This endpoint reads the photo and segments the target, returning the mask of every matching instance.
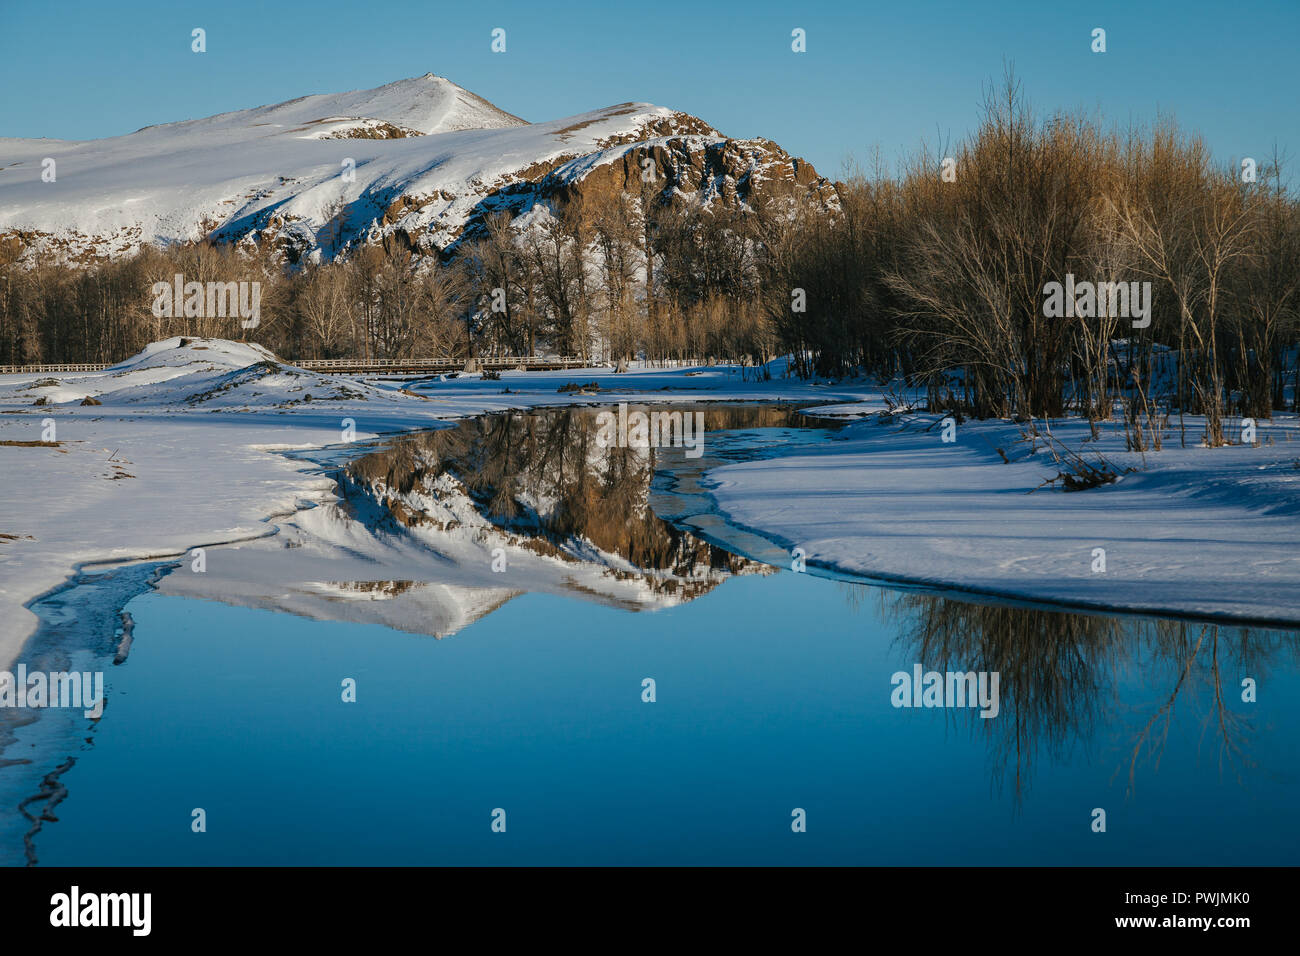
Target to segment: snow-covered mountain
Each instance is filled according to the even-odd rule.
[[[650,104],[627,103],[555,121],[528,123],[433,73],[368,90],[303,97],[283,103],[157,126],[103,140],[0,139],[0,259],[55,257],[87,261],[131,252],[143,244],[198,240],[209,235],[228,241],[275,241],[296,256],[329,258],[360,242],[377,242],[426,254],[446,249],[495,208],[522,212],[592,186],[640,189],[645,156],[653,162],[660,186],[734,203],[806,190],[829,205],[838,202],[834,185],[769,140],[730,140],[697,117]]]

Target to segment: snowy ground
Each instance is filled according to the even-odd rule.
[[[1182,447],[1175,419],[1159,452],[1126,453],[1121,423],[1105,423],[1099,440],[1091,442],[1084,422],[1055,423],[1053,437],[1071,448],[1100,453],[1118,469],[1135,468],[1111,484],[1073,493],[1040,485],[1062,470],[1043,441],[1026,441],[1022,427],[1004,422],[966,422],[955,429],[955,441],[944,443],[937,415],[902,415],[883,423],[878,415],[849,425],[820,453],[726,466],[710,473],[715,498],[732,521],[805,553],[806,563],[886,580],[918,582],[1019,598],[1094,607],[1300,623],[1300,424],[1292,413],[1257,425],[1256,444],[1211,449],[1198,445],[1203,422],[1187,418],[1187,447]],[[855,418],[853,405],[819,411]]]
[[[1040,443],[1034,452],[1008,422],[963,423],[945,444],[932,416],[900,416],[885,424],[874,413],[883,408],[876,388],[865,385],[806,384],[778,377],[763,383],[733,367],[502,373],[500,381],[464,376],[413,383],[363,382],[287,368],[254,346],[194,338],[160,343],[109,371],[52,377],[0,376],[0,670],[11,663],[38,622],[25,605],[64,582],[80,564],[181,555],[193,547],[263,537],[306,502],[330,501],[334,484],[304,463],[277,452],[357,441],[486,411],[566,403],[803,400],[854,421],[820,452],[727,466],[709,473],[720,507],[737,523],[791,548],[802,548],[813,567],[1078,605],[1300,622],[1300,425],[1293,414],[1259,426],[1259,446],[1192,447],[1200,424],[1189,420],[1189,448],[1170,432],[1162,452],[1148,452],[1144,470],[1126,474],[1117,484],[1071,494],[1049,486],[1029,493],[1059,469]],[[1124,452],[1118,424],[1088,447],[1103,451],[1116,465],[1142,467],[1141,457]],[[1076,423],[1055,425],[1055,436],[1076,448],[1087,430]],[[600,391],[559,393],[560,385],[598,383]],[[52,422],[55,445],[21,445],[42,440]],[[1105,548],[1105,571],[1098,571],[1094,548]]]
[[[855,401],[871,397],[868,389],[751,381],[734,369],[636,369],[616,376],[611,369],[502,373],[499,381],[473,376],[419,383],[404,392],[400,382],[365,383],[282,366],[258,347],[217,340],[175,338],[154,345],[138,356],[100,373],[48,376],[0,376],[0,615],[0,670],[11,664],[38,622],[26,604],[60,585],[82,564],[181,555],[195,547],[256,538],[276,532],[277,520],[307,503],[332,500],[334,484],[305,463],[276,452],[338,445],[354,437],[344,433],[349,418],[358,441],[486,411],[570,403],[799,398],[805,400]],[[557,393],[561,385],[600,383],[601,393]],[[56,446],[22,445],[44,439],[52,421]],[[88,395],[103,404],[81,406]]]

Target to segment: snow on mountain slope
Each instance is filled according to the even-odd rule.
[[[214,115],[209,117],[146,127],[126,137],[155,144],[209,141],[217,133],[228,143],[257,141],[272,138],[312,139],[345,138],[337,134],[350,125],[368,121],[387,124],[409,137],[472,129],[506,128],[529,125],[525,120],[508,113],[446,79],[430,73],[420,77],[401,80],[374,89],[305,96],[281,103]],[[363,131],[357,138],[377,138]]]
[[[326,138],[310,126],[317,124],[329,125],[332,121],[363,118],[385,122],[401,129],[425,135],[471,129],[507,128],[528,125],[527,121],[501,110],[486,100],[433,73],[420,77],[401,80],[374,89],[334,94],[317,94],[274,105],[226,114],[202,122],[227,121],[226,125],[253,128],[271,126],[317,138]]]
[[[786,181],[830,199],[833,188],[810,168],[765,140],[731,141],[695,117],[643,103],[627,103],[559,120],[529,124],[442,78],[430,74],[369,90],[305,97],[279,104],[146,128],[125,136],[82,142],[35,139],[0,139],[0,234],[6,256],[30,259],[40,256],[85,260],[129,253],[142,245],[203,239],[277,241],[295,256],[332,258],[351,243],[384,242],[431,254],[454,243],[472,220],[503,204],[520,211],[621,158],[629,171],[632,148],[652,156],[668,187],[693,190],[720,183],[711,192],[734,200],[752,184]],[[43,161],[55,160],[55,181],[42,181]],[[597,154],[594,163],[573,162]]]

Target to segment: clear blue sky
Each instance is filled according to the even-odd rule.
[[[1300,168],[1300,0],[1255,0],[1246,6],[1188,0],[1161,2],[980,2],[704,3],[677,0],[525,3],[351,2],[80,2],[0,0],[0,136],[90,138],[127,133],[142,126],[275,102],[307,94],[375,86],[433,71],[532,121],[557,118],[628,100],[647,101],[697,114],[730,136],[767,136],[834,176],[851,156],[865,161],[877,145],[890,163],[925,140],[965,135],[976,119],[982,88],[1011,60],[1037,110],[1098,110],[1115,122],[1147,122],[1163,111],[1204,134],[1218,157],[1266,156],[1276,141]],[[807,53],[791,53],[790,32],[797,26],[807,31]],[[190,52],[190,30],[206,29],[208,53]],[[490,30],[507,29],[507,53],[490,52]],[[1090,32],[1105,27],[1108,52],[1092,54]]]

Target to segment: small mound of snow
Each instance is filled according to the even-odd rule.
[[[381,400],[389,404],[411,400],[406,396],[346,377],[320,374],[286,364],[262,345],[211,338],[175,337],[150,344],[136,355],[104,370],[34,383],[16,383],[12,390],[0,390],[0,400],[29,405],[39,397],[51,405],[83,401],[89,396],[108,406],[188,407],[204,410],[270,408],[311,408],[319,403]]]
[[[276,356],[261,345],[221,339],[177,336],[147,345],[141,352],[106,370],[110,374],[149,368],[186,366],[199,362],[231,368],[243,368],[263,361],[280,362]]]

